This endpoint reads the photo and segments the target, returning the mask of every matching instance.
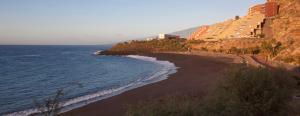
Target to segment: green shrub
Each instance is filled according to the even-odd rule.
[[[217,116],[278,116],[280,115],[285,116],[287,113],[288,104],[292,97],[293,86],[296,85],[290,76],[284,70],[280,70],[272,71],[268,69],[262,68],[256,68],[244,66],[240,67],[236,67],[232,68],[227,75],[225,80],[220,83],[212,99],[208,100],[207,104],[202,108],[202,114],[206,115]]]
[[[273,57],[277,55],[282,49],[281,43],[276,41],[277,40],[273,39],[269,41],[264,41],[261,46],[263,52],[267,53],[269,57]]]
[[[118,53],[124,54],[129,53],[138,53],[143,52],[141,53],[150,52],[167,52],[172,51],[170,52],[177,51],[187,51],[188,49],[188,47],[185,40],[183,39],[165,39],[161,40],[143,41],[134,41],[123,43],[121,43],[117,44],[110,49],[107,52],[119,54]]]

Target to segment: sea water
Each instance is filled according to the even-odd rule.
[[[167,61],[158,61],[154,58],[150,57],[130,55],[131,56],[97,56],[93,54],[95,51],[107,49],[110,46],[0,46],[0,115],[27,115],[38,112],[35,101],[40,102],[54,95],[59,89],[63,89],[64,95],[60,104],[64,107],[61,111],[67,111],[100,100],[116,95],[128,90],[166,79],[168,75],[172,74],[176,72],[176,67],[171,63]]]

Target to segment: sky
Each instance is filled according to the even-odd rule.
[[[0,0],[0,45],[92,45],[107,44],[156,35],[160,33],[168,33],[202,25],[207,25],[222,21],[238,15],[242,16],[246,14],[249,7],[259,3],[264,3],[265,0]]]

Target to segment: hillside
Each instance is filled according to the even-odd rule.
[[[268,0],[266,3],[257,5],[250,7],[246,16],[237,16],[215,24],[191,28],[171,33],[173,35],[179,35],[184,38],[188,38],[188,41],[166,40],[156,40],[148,42],[146,41],[135,41],[132,43],[122,43],[115,46],[109,51],[116,51],[131,52],[138,51],[140,52],[145,51],[149,52],[166,51],[173,51],[200,50],[215,52],[246,54],[257,54],[269,60],[283,62],[295,65],[300,65],[300,0]]]
[[[275,60],[280,61],[291,64],[298,65],[300,64],[300,0],[269,0],[264,4],[259,4],[249,8],[249,11],[247,15],[242,17],[237,17],[221,22],[212,25],[206,26],[202,26],[190,35],[188,39],[191,41],[201,41],[199,42],[191,42],[190,47],[195,50],[222,51],[227,51],[233,48],[241,50],[259,48],[262,56],[266,57],[271,60]]]
[[[155,52],[168,52],[179,51],[179,52],[188,50],[188,46],[186,46],[186,40],[182,39],[163,39],[159,40],[157,39],[153,39],[155,40],[148,41],[138,40],[127,42],[119,43],[112,47],[111,49],[101,52],[101,54],[108,55],[120,55],[139,54]]]
[[[294,63],[300,63],[300,1],[298,0],[279,0],[277,1],[280,7],[279,10],[279,14],[275,17],[273,19],[269,19],[271,23],[270,24],[271,29],[272,31],[271,36],[282,43],[283,43],[284,50],[283,50],[273,59],[277,60],[281,60],[287,62]]]

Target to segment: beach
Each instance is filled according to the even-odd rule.
[[[251,0],[230,2],[226,1],[196,0],[159,1],[151,0],[144,1],[124,0],[104,0],[58,1],[52,0],[44,1],[0,0],[0,26],[0,116],[93,116],[219,116],[234,116],[238,115],[257,116],[275,116],[279,115],[290,116],[300,116],[300,0],[265,0],[255,1]]]
[[[236,56],[230,56],[199,54],[191,54],[165,53],[156,53],[152,54],[141,54],[145,56],[155,57],[159,60],[165,61],[169,61],[175,64],[178,68],[176,73],[169,76],[168,79],[155,83],[140,87],[123,93],[119,95],[95,102],[79,108],[66,112],[61,115],[66,116],[121,116],[125,114],[127,105],[137,103],[141,101],[157,98],[168,95],[177,94],[181,94],[183,95],[193,93],[200,93],[204,95],[209,94],[214,88],[217,82],[223,77],[226,70],[233,64],[241,62],[241,58]]]

